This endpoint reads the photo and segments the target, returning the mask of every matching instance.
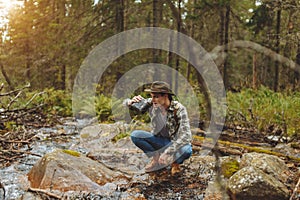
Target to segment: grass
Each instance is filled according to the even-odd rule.
[[[295,135],[300,132],[300,92],[287,93],[289,92],[274,92],[266,87],[262,87],[257,90],[249,89],[245,89],[238,93],[227,92],[227,96],[228,110],[226,123],[233,125],[240,125],[246,127],[253,127],[257,129],[262,132],[274,131],[276,129],[281,131],[289,136]]]

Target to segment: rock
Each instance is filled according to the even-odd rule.
[[[125,181],[128,179],[123,174],[113,171],[105,167],[104,165],[77,153],[72,151],[57,150],[53,152],[45,155],[42,159],[38,161],[28,174],[28,178],[30,182],[30,186],[33,188],[47,189],[65,191],[85,191],[94,192],[105,191],[106,188],[100,186],[115,181],[113,180]]]
[[[297,157],[300,158],[300,143],[294,142],[296,143],[291,143],[287,144],[281,143],[276,145],[274,150],[283,154],[287,156],[291,156],[297,158]]]
[[[268,174],[279,180],[283,183],[284,183],[288,180],[289,174],[289,170],[284,161],[279,158],[276,156],[266,154],[258,153],[245,153],[241,159],[240,164],[240,168],[242,168],[248,166],[252,166],[261,170],[267,174]]]
[[[220,169],[221,175],[225,178],[229,178],[240,169],[239,162],[236,158],[228,156],[225,156],[220,158]]]
[[[230,199],[228,195],[225,190],[222,189],[221,184],[215,181],[213,183],[212,181],[208,183],[208,186],[205,191],[205,196],[204,200],[228,200]]]
[[[286,137],[282,136],[284,137],[275,135],[269,135],[271,136],[267,136],[266,139],[271,142],[276,142],[276,143],[280,142],[285,143],[283,142],[287,142],[291,140],[290,137]]]
[[[227,187],[229,192],[232,199],[239,200],[245,200],[243,199],[252,200],[287,200],[289,197],[289,191],[285,185],[276,179],[272,176],[265,173],[261,170],[252,166],[248,166],[240,170],[236,173],[229,179]]]
[[[92,149],[107,148],[110,143],[111,143],[113,138],[119,134],[120,134],[121,130],[121,126],[116,124],[96,124],[98,125],[88,126],[81,130],[80,135],[80,146],[81,146],[85,148]]]
[[[23,194],[21,200],[43,200],[42,197],[41,197],[29,192],[25,192],[27,193]]]
[[[88,157],[103,163],[110,168],[124,172],[129,173],[143,173],[144,166],[149,162],[149,158],[138,148],[133,144],[128,135],[121,139],[116,139],[117,136],[121,134],[128,134],[128,125],[124,124],[118,122],[113,124],[100,124],[92,126],[88,126],[83,129],[80,134],[80,142],[77,146],[85,148],[88,153]]]

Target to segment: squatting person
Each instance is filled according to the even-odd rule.
[[[187,111],[183,105],[177,101],[173,100],[173,96],[174,94],[166,82],[156,81],[151,84],[151,88],[144,91],[146,92],[150,92],[151,98],[144,99],[143,97],[139,95],[124,101],[124,103],[133,110],[134,104],[140,104],[143,102],[148,105],[147,110],[151,118],[152,130],[151,132],[140,130],[134,130],[131,134],[131,139],[133,143],[145,153],[148,157],[152,157],[152,160],[145,166],[145,171],[149,172],[163,168],[170,164],[171,164],[171,174],[174,175],[181,171],[180,166],[184,160],[188,159],[192,154],[192,149],[191,142],[192,138]]]

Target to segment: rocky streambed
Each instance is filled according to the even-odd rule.
[[[90,124],[91,121],[74,121],[70,119],[55,127],[32,130],[36,132],[36,141],[30,145],[30,153],[10,166],[2,166],[0,173],[2,186],[0,190],[0,198],[11,199],[115,199],[245,199],[296,199],[300,197],[297,187],[297,182],[299,178],[299,162],[290,162],[277,156],[261,153],[245,152],[241,155],[229,155],[217,157],[210,151],[202,151],[201,147],[195,147],[193,156],[182,165],[182,172],[175,176],[171,176],[169,167],[150,173],[145,173],[143,168],[149,160],[142,152],[133,145],[128,137],[120,139],[120,135],[125,136],[133,127],[127,124],[120,123],[110,124]]]

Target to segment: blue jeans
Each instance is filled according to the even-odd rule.
[[[141,130],[136,130],[131,133],[131,139],[134,144],[139,148],[149,157],[153,156],[156,153],[162,153],[166,148],[172,144],[170,140],[171,139],[156,136],[149,132]],[[191,144],[186,144],[181,147],[178,150],[175,154],[176,163],[181,164],[182,164],[184,160],[188,159],[192,154],[192,148]]]

